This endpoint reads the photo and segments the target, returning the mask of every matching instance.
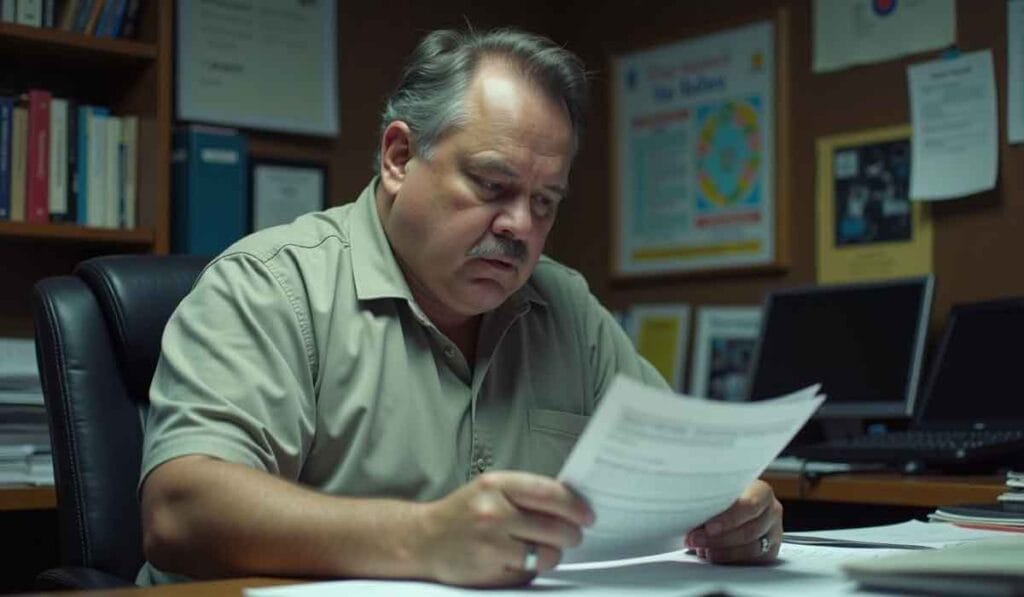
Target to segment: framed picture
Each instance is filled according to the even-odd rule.
[[[909,195],[911,168],[911,126],[904,125],[820,138],[817,143],[817,280],[821,283],[852,282],[923,275],[932,272],[933,237],[931,219],[924,203],[911,201]]]
[[[690,384],[690,393],[695,396],[726,401],[743,401],[747,399],[750,369],[760,331],[761,307],[707,306],[698,309],[694,345],[694,353]]]
[[[323,164],[254,159],[250,160],[251,215],[250,219],[252,231],[290,222],[303,214],[324,209],[326,201],[326,168]]]
[[[611,71],[613,228],[612,256],[613,276],[622,277],[716,272],[722,270],[780,270],[786,267],[787,255],[785,239],[788,168],[787,11],[783,8],[764,20],[614,57]]]
[[[233,0],[229,2],[195,1],[175,2],[176,16],[175,72],[177,119],[186,121],[323,136],[336,136],[339,131],[337,56],[337,2],[326,0],[280,2],[276,0]]]
[[[687,304],[645,304],[633,306],[630,310],[627,321],[629,335],[640,354],[656,368],[675,391],[683,391],[683,386],[689,328],[690,308]]]

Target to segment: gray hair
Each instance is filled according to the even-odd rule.
[[[393,121],[403,121],[409,126],[416,152],[425,159],[429,158],[437,142],[448,132],[465,124],[467,113],[464,100],[477,66],[484,57],[503,58],[527,80],[535,84],[553,99],[566,107],[572,127],[575,147],[584,128],[587,94],[587,77],[582,61],[574,54],[542,36],[514,29],[499,29],[486,32],[442,30],[431,32],[419,44],[412,54],[396,89],[387,102],[382,114],[380,133]],[[379,174],[380,159],[379,147],[373,170]]]

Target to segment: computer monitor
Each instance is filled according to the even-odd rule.
[[[827,399],[815,416],[819,418],[909,418],[913,414],[933,293],[932,275],[883,282],[817,286],[774,291],[766,298],[760,336],[752,364],[749,397],[754,401],[780,395],[820,382]]]
[[[922,393],[923,402],[917,414],[916,424],[921,428],[950,429],[1024,429],[1024,403],[1021,399],[1024,383],[1021,373],[1020,345],[1024,339],[1024,297],[972,303],[962,303],[953,306]]]

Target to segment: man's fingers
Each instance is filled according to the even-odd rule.
[[[738,528],[763,515],[775,502],[773,493],[769,485],[759,480],[748,486],[741,496],[725,511],[708,520],[703,526],[709,537],[714,537]]]
[[[722,547],[711,547],[698,550],[698,554],[709,562],[717,564],[744,563],[765,563],[772,562],[777,558],[781,543],[782,535],[781,525],[774,527],[763,536],[767,538],[767,550],[765,550],[759,536],[755,541],[741,545]]]
[[[559,517],[538,512],[522,511],[511,523],[509,527],[510,534],[515,538],[560,549],[578,545],[582,539],[582,533],[579,527]]]
[[[723,548],[736,547],[753,544],[759,541],[760,537],[771,531],[778,518],[769,510],[757,518],[738,527],[724,532],[712,537],[703,529],[696,529],[687,535],[686,544],[691,547],[698,548]]]
[[[560,482],[550,478],[529,473],[517,472],[502,472],[483,474],[477,479],[482,485],[499,490],[517,507],[562,518],[578,526],[589,526],[593,520],[593,514],[583,499]]]

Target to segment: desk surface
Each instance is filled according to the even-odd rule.
[[[808,480],[795,473],[765,473],[761,478],[771,485],[779,499],[905,506],[930,507],[960,503],[987,502],[995,501],[997,496],[1005,491],[1005,478],[998,476],[908,476],[896,474],[869,474],[857,473],[828,475]]]
[[[43,510],[56,508],[56,498],[54,486],[4,485],[0,485],[0,511]]]
[[[1005,491],[1004,479],[999,476],[905,476],[897,474],[841,474],[824,476],[813,480],[803,479],[796,473],[767,473],[761,477],[771,485],[779,499],[928,507],[933,507],[955,503],[984,502],[994,501],[999,494]],[[0,486],[0,511],[55,509],[56,505],[55,489],[51,486]]]
[[[240,596],[245,588],[301,583],[306,581],[298,579],[289,579],[262,577],[249,577],[245,578],[172,584],[153,587],[140,587],[104,590],[81,591],[74,594],[92,597],[156,597],[211,597]],[[23,593],[23,597],[68,597],[68,592]]]

